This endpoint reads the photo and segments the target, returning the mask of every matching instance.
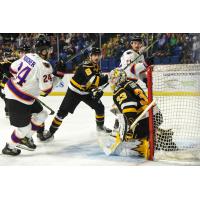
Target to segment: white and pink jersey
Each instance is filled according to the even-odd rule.
[[[144,78],[146,78],[146,66],[144,56],[142,55],[139,57],[138,56],[141,55],[131,49],[126,51],[125,51],[121,57],[121,60],[120,67],[124,69],[127,65],[128,66],[125,70],[126,74],[127,74],[127,78],[130,80],[137,80],[139,79],[143,81]],[[136,59],[137,57],[138,57],[138,59]]]
[[[31,53],[28,53],[18,60],[12,63],[10,67],[10,71],[13,75],[13,76],[7,83],[5,89],[6,98],[11,99],[17,100],[25,104],[30,105],[31,105],[40,94],[40,92],[49,93],[50,93],[54,85],[55,85],[59,82],[58,78],[53,76],[53,69],[50,63],[42,59],[39,55]]]

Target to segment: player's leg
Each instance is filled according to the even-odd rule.
[[[48,133],[42,136],[44,137],[40,139],[43,141],[47,140],[53,137],[54,133],[58,130],[62,123],[64,119],[68,114],[69,113],[73,114],[74,111],[80,102],[81,100],[81,95],[78,94],[74,92],[69,89],[68,89],[64,98],[61,104],[57,113],[52,122],[48,132]]]
[[[4,98],[5,106],[5,110],[4,108],[6,117],[9,117],[8,106],[6,102],[8,101],[6,100],[8,99]]]
[[[12,99],[7,99],[7,102],[9,113],[10,124],[15,127],[15,128],[12,134],[11,135],[11,140],[7,143],[5,148],[2,151],[2,153],[10,155],[18,155],[21,151],[16,148],[18,146],[23,147],[29,150],[33,150],[36,148],[30,144],[27,137],[26,136],[31,130],[31,122],[30,124],[31,118],[31,112],[30,105],[27,105]]]
[[[102,131],[107,133],[111,133],[112,131],[112,130],[104,126],[104,121],[105,115],[104,117],[105,109],[105,108],[102,102],[101,101],[91,97],[91,95],[84,95],[86,96],[82,97],[82,101],[92,108],[93,109],[95,110],[96,116],[96,125],[98,133],[100,131]]]
[[[2,88],[0,86],[0,96],[2,99],[3,101],[4,99],[5,107],[4,111],[5,109],[5,114],[7,118],[8,116],[8,108],[7,107],[5,95]]]
[[[31,107],[31,111],[32,115],[31,120],[31,129],[30,133],[25,137],[28,137],[31,143],[34,144],[34,142],[32,138],[32,135],[36,132],[37,132],[37,136],[43,135],[45,126],[44,125],[45,120],[47,119],[48,115],[47,111],[43,109],[43,106],[37,101],[35,101],[33,105]]]

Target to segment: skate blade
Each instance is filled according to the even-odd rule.
[[[19,144],[15,147],[22,149],[30,151],[34,151],[36,149],[32,149],[24,145],[20,144]]]

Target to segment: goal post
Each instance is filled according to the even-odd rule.
[[[159,113],[155,114],[155,107],[149,110],[149,130],[150,160],[200,160],[200,64],[178,64],[176,65],[157,65],[148,68],[147,72],[148,94],[149,103],[155,100]]]
[[[150,149],[149,160],[153,160],[154,158],[154,131],[153,114],[153,109],[152,107],[149,111],[149,133],[150,131],[149,138],[149,147]],[[150,66],[147,70],[147,80],[148,96],[148,103],[150,104],[153,100],[153,96],[152,83],[153,85],[152,80],[152,67]]]

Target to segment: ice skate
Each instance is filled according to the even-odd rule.
[[[21,152],[21,150],[20,149],[14,148],[13,149],[9,147],[9,146],[8,142],[2,151],[2,153],[7,155],[16,156],[20,154]]]
[[[36,148],[36,144],[35,146],[32,136],[31,138],[25,137],[21,139],[20,138],[20,143],[17,144],[17,147],[23,149],[30,151],[34,151]]]

